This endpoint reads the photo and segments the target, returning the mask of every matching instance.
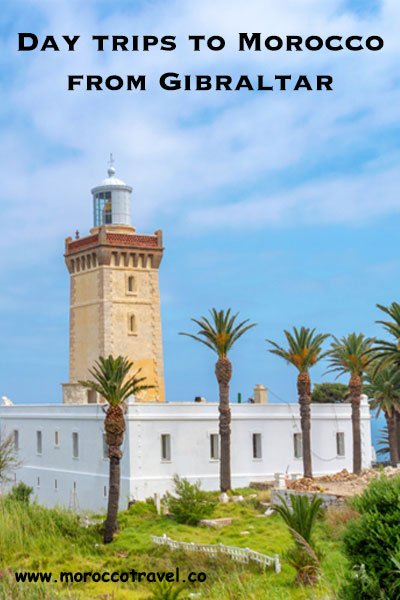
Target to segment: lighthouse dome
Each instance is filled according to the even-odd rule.
[[[94,214],[94,227],[110,224],[130,225],[130,205],[132,188],[122,180],[116,177],[113,157],[111,154],[108,172],[107,170],[108,177],[103,180],[99,185],[92,189]]]
[[[126,183],[122,180],[120,179],[115,176],[116,171],[114,166],[110,165],[107,172],[108,173],[108,177],[103,180],[99,185],[100,187],[107,186],[126,186]]]

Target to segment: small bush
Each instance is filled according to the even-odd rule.
[[[353,500],[354,508],[361,514],[358,518],[349,522],[344,535],[345,552],[353,568],[353,573],[342,589],[342,598],[373,600],[379,598],[393,600],[400,597],[400,591],[394,592],[398,583],[398,573],[393,559],[400,558],[400,476],[390,479],[382,476],[371,482],[362,495]]]
[[[168,509],[173,515],[177,522],[191,525],[195,525],[201,520],[211,516],[217,503],[210,500],[206,492],[200,489],[200,482],[192,484],[187,480],[176,475],[174,477],[175,495],[168,493],[164,496],[164,502]]]
[[[272,506],[273,510],[281,516],[287,525],[295,543],[294,548],[290,549],[287,554],[287,558],[290,563],[296,569],[297,575],[297,582],[302,584],[309,585],[315,583],[318,579],[320,568],[320,557],[314,539],[314,531],[317,520],[322,512],[322,500],[315,495],[311,500],[305,495],[291,494],[289,503],[281,496],[279,497],[281,504]]]
[[[13,486],[11,491],[8,496],[10,500],[13,500],[27,504],[30,502],[30,497],[33,492],[33,488],[21,481],[17,484]]]

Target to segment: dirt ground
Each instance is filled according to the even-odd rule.
[[[370,469],[364,470],[360,476],[350,473],[345,469],[338,473],[331,475],[311,479],[303,478],[296,481],[286,481],[286,488],[301,491],[318,491],[330,493],[340,496],[352,496],[361,493],[371,479],[377,477],[383,472],[389,477],[400,474],[400,468],[396,468],[388,466],[383,469]]]

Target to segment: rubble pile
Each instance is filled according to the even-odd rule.
[[[343,470],[337,473],[330,475],[323,476],[318,478],[318,480],[323,482],[344,481],[350,481],[358,478],[356,474],[348,472],[347,468]]]
[[[388,466],[382,469],[366,469],[359,475],[350,472],[345,469],[335,474],[323,476],[313,479],[307,478],[303,478],[295,480],[286,479],[286,485],[287,489],[302,492],[324,492],[342,495],[353,495],[360,492],[368,485],[369,481],[383,474],[389,477],[400,475],[400,468]]]
[[[302,478],[297,480],[287,481],[286,485],[287,489],[290,489],[295,491],[316,492],[323,492],[324,490],[316,481],[310,478]]]

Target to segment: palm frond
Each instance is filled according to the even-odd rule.
[[[365,336],[363,333],[355,333],[353,332],[339,339],[334,336],[331,344],[331,348],[327,354],[329,358],[330,367],[326,373],[336,372],[338,377],[344,374],[362,376],[368,366],[373,361],[373,355],[369,353],[373,345],[374,340]]]
[[[197,319],[193,318],[191,319],[199,328],[196,334],[180,332],[180,334],[191,338],[203,344],[215,352],[220,357],[226,356],[238,339],[256,325],[247,319],[237,323],[238,313],[232,315],[230,307],[226,310],[218,310],[213,307],[210,311],[210,317],[203,316]]]
[[[271,340],[266,340],[272,347],[268,351],[282,358],[288,363],[293,365],[301,372],[306,372],[326,355],[322,348],[324,342],[329,336],[329,334],[317,334],[315,329],[303,327],[299,329],[293,326],[293,332],[286,330],[283,331],[287,341],[287,347],[280,346],[275,342]]]
[[[93,379],[89,380],[79,381],[80,385],[95,391],[106,400],[107,403],[113,406],[124,403],[129,396],[138,393],[143,390],[155,388],[154,386],[145,384],[146,378],[138,376],[142,373],[140,369],[130,376],[134,364],[129,359],[119,356],[114,358],[111,354],[106,358],[101,356],[89,372]]]

